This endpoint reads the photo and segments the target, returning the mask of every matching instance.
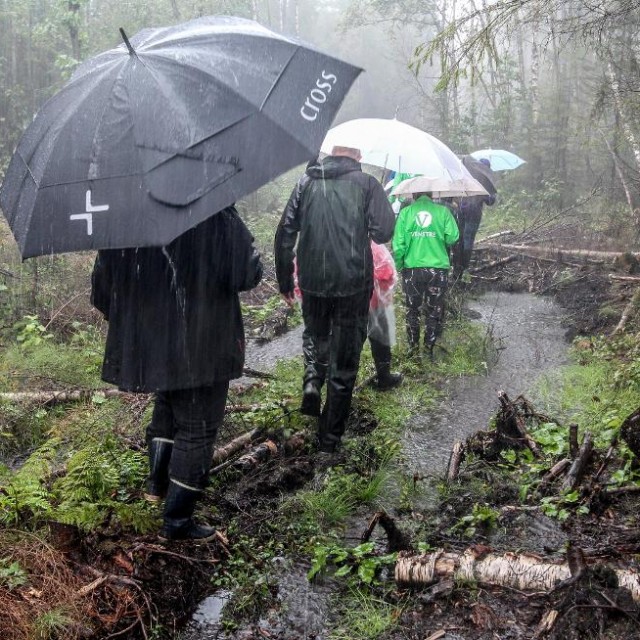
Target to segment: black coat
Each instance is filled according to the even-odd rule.
[[[255,287],[263,274],[260,259],[252,244],[253,238],[233,207],[229,207],[196,226],[165,247],[98,251],[92,278],[92,303],[109,322],[102,378],[124,390],[148,392],[192,388],[240,377],[244,363],[244,333],[238,292]]]
[[[275,252],[276,272],[281,293],[293,293],[293,259],[297,240],[298,283],[303,293],[324,297],[340,297],[354,295],[372,288],[373,280],[373,263],[369,239],[379,244],[389,241],[393,234],[395,217],[382,186],[375,178],[362,172],[360,163],[346,156],[330,156],[319,162],[310,164],[295,188],[284,211],[275,237]]]

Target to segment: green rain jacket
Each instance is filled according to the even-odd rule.
[[[447,248],[455,243],[459,237],[459,232],[457,224],[453,216],[447,207],[435,203],[426,196],[420,196],[413,204],[402,209],[399,214],[396,224],[392,244],[395,263],[398,271],[404,268],[436,268],[449,269],[450,263]]]

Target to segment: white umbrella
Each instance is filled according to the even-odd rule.
[[[435,198],[446,197],[465,197],[481,195],[489,195],[486,190],[479,181],[470,176],[457,179],[435,178],[424,176],[419,176],[402,181],[392,190],[391,195],[398,196],[405,196],[420,193],[431,193]]]
[[[433,177],[457,179],[471,176],[456,154],[440,140],[421,130],[395,119],[362,118],[345,122],[329,130],[320,149],[325,153],[330,154],[334,146],[357,148],[362,152],[362,163],[378,166],[401,173],[423,174]]]

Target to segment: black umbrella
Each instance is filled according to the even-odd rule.
[[[469,171],[474,178],[480,182],[490,195],[495,195],[497,191],[495,184],[495,175],[491,168],[470,155],[461,156],[464,165]]]
[[[80,250],[164,245],[203,220],[287,170],[315,156],[336,113],[360,69],[318,51],[296,39],[277,34],[252,21],[224,16],[200,18],[178,26],[143,30],[125,44],[90,59],[79,67],[68,84],[44,105],[19,142],[0,191],[0,203],[24,257]]]

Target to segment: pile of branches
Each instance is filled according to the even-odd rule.
[[[469,271],[472,281],[482,285],[512,291],[526,291],[531,293],[559,295],[561,302],[567,302],[568,307],[572,306],[570,291],[584,287],[586,298],[592,298],[589,313],[597,316],[600,306],[606,303],[616,310],[619,316],[603,319],[598,326],[588,327],[592,330],[610,329],[614,334],[624,331],[628,321],[638,315],[640,307],[640,253],[573,249],[556,246],[547,238],[538,234],[517,236],[511,231],[503,231],[478,241],[474,247],[474,260]],[[586,301],[582,295],[575,302],[575,306],[584,314]]]
[[[450,593],[456,583],[467,582],[510,589],[522,594],[542,612],[536,619],[532,638],[544,638],[583,637],[594,632],[602,633],[611,624],[625,623],[625,637],[640,637],[640,575],[632,559],[626,556],[622,547],[609,547],[609,555],[602,551],[586,553],[575,541],[570,541],[564,559],[550,558],[518,550],[498,552],[483,544],[474,544],[463,550],[437,550],[427,554],[401,553],[396,564],[395,577],[398,584],[405,587],[427,587],[435,594]],[[494,420],[495,427],[488,431],[480,431],[466,440],[456,442],[452,449],[446,476],[448,482],[464,483],[465,474],[473,474],[479,463],[491,465],[504,463],[503,452],[528,450],[527,458],[536,460],[541,465],[548,464],[532,497],[533,506],[506,507],[502,510],[538,510],[536,504],[549,495],[563,496],[576,491],[582,504],[588,504],[592,514],[599,515],[619,495],[640,492],[637,486],[611,488],[606,482],[608,470],[618,458],[617,449],[621,439],[640,459],[640,407],[625,419],[618,436],[613,438],[606,453],[595,450],[593,435],[586,431],[580,441],[578,425],[570,425],[568,432],[568,455],[558,460],[546,458],[530,433],[534,425],[556,421],[538,412],[523,395],[512,401],[502,390],[499,394],[500,409]],[[462,463],[473,453],[474,462],[462,473]]]

